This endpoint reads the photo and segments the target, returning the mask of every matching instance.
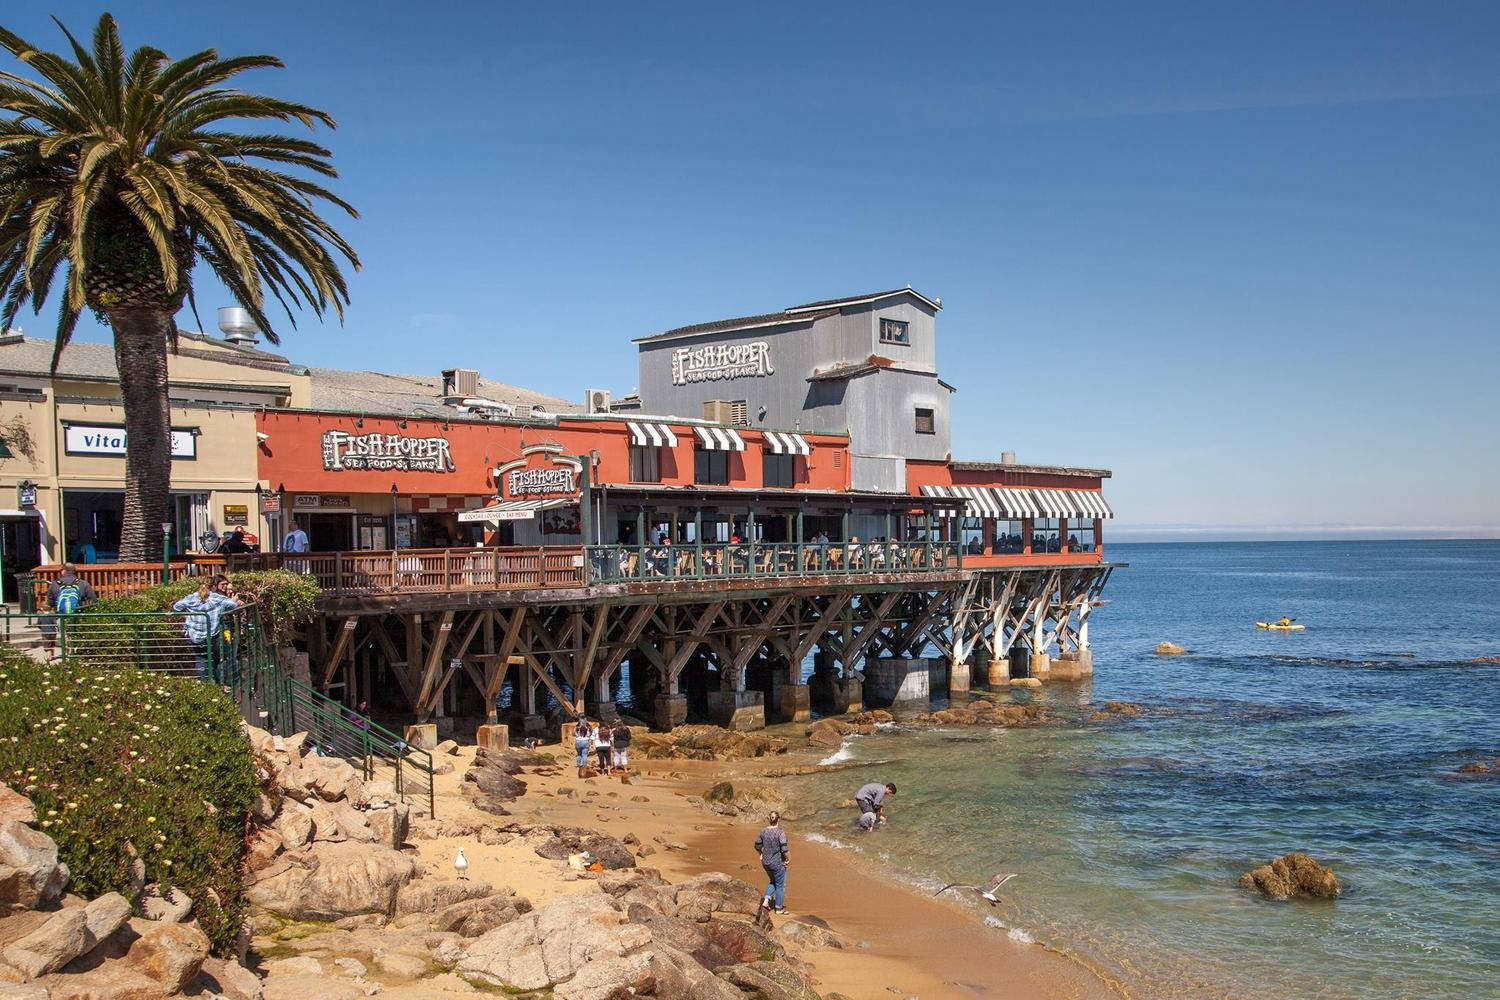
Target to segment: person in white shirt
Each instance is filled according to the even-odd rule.
[[[305,553],[309,551],[309,545],[308,536],[294,520],[290,530],[285,537],[282,551],[288,553]]]

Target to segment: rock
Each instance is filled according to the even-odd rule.
[[[179,922],[189,919],[193,909],[193,900],[184,892],[174,887],[168,887],[165,893],[153,885],[140,898],[140,911],[146,919],[158,921]]]
[[[209,991],[231,1000],[262,1000],[262,985],[260,979],[253,972],[236,962],[216,957],[208,957],[204,962],[198,975],[199,992]]]
[[[398,917],[414,914],[430,915],[456,903],[489,896],[495,891],[493,885],[487,881],[467,880],[438,880],[425,878],[412,881],[401,889],[397,896],[394,914]]]
[[[628,907],[627,913],[629,920],[650,930],[653,943],[670,946],[689,955],[701,965],[714,970],[737,963],[739,959],[723,948],[703,929],[704,925],[679,917],[664,914],[638,902]]]
[[[710,802],[729,803],[735,799],[735,790],[733,784],[727,781],[719,781],[704,793],[704,799]]]
[[[361,1000],[367,995],[367,989],[376,984],[364,984],[350,980],[321,976],[296,975],[287,977],[272,977],[265,982],[263,989],[263,1000]]]
[[[723,977],[744,991],[769,1000],[818,1000],[817,994],[811,989],[806,980],[787,964],[778,962],[756,961],[756,962],[733,966],[723,971]]]
[[[534,850],[538,855],[551,860],[565,860],[568,856],[586,851],[608,871],[635,866],[635,858],[619,840],[611,836],[579,828],[557,827],[553,836],[541,842]]]
[[[1025,678],[1013,678],[1009,680],[1009,686],[1016,688],[1041,688],[1042,682],[1039,678],[1033,677]]]
[[[268,975],[278,977],[304,975],[322,975],[323,971],[321,963],[315,958],[308,956],[296,956],[290,958],[275,960],[266,963],[265,968]]]
[[[843,745],[844,733],[836,720],[828,719],[821,719],[807,730],[808,741],[813,745],[827,749],[835,749]]]
[[[5,962],[24,974],[27,979],[35,979],[60,969],[98,943],[89,935],[85,907],[73,907],[50,914],[33,930],[8,944],[0,952]]]
[[[35,984],[25,985],[5,983],[0,983],[0,1000],[50,1000],[50,993],[45,987]]]
[[[406,979],[415,979],[425,976],[430,968],[430,963],[413,955],[391,952],[380,952],[375,955],[374,962],[379,969],[388,975]]]
[[[25,796],[15,791],[5,784],[0,782],[0,822],[15,821],[28,826],[37,823],[37,817],[33,803]]]
[[[295,850],[312,841],[314,833],[314,811],[299,803],[292,802],[282,809],[272,827],[280,837],[283,847],[288,850]],[[326,813],[326,807],[321,806],[317,807]]]
[[[35,985],[45,988],[51,1000],[162,1000],[170,994],[162,984],[137,972],[112,965],[108,967],[97,968],[81,973],[62,973],[50,975],[38,981]]]
[[[1175,656],[1184,654],[1188,652],[1186,648],[1169,641],[1163,641],[1156,646],[1154,652],[1160,656]]]
[[[1109,701],[1104,704],[1101,710],[1090,716],[1091,719],[1126,718],[1138,718],[1143,714],[1144,708],[1137,704],[1119,701]]]
[[[274,797],[263,792],[259,792],[256,797],[251,807],[251,817],[259,824],[269,824],[277,817],[281,803],[278,797]]]
[[[129,900],[119,893],[111,892],[90,901],[84,908],[86,930],[90,943],[90,948],[112,937],[126,922],[130,917],[132,908]],[[191,899],[187,904],[191,910]]]
[[[685,1000],[742,1000],[744,994],[693,961],[691,957],[668,946],[655,946],[638,952],[590,963],[571,980],[558,986],[553,995],[558,1000],[621,1000],[638,995]]]
[[[331,921],[360,914],[389,915],[393,910],[398,891],[415,875],[415,863],[408,857],[381,845],[350,843],[317,843],[284,856],[292,863],[271,877],[259,879],[247,889],[246,897],[251,903],[273,913],[290,919]]]
[[[1489,764],[1482,762],[1474,762],[1465,764],[1457,768],[1457,772],[1463,774],[1486,774],[1491,773],[1494,769]]]
[[[490,827],[486,827],[480,831],[477,838],[482,845],[493,846],[505,845],[514,840],[516,835],[507,831],[503,831]]]
[[[353,978],[363,978],[368,972],[368,967],[357,959],[345,956],[333,959],[333,965],[339,970]]]
[[[440,755],[456,755],[459,751],[459,746],[456,741],[450,739],[439,742],[432,751],[432,755],[436,757]]]
[[[735,913],[750,916],[757,915],[762,895],[754,886],[722,873],[712,872],[700,875],[677,886],[673,895],[674,915],[698,922],[707,922],[717,913]]]
[[[830,928],[801,920],[782,921],[777,930],[783,937],[804,948],[815,950],[843,950],[848,948],[848,942]]]
[[[507,889],[503,892],[472,900],[456,903],[430,916],[427,921],[433,930],[455,933],[465,938],[479,937],[498,927],[504,926],[533,909],[531,902]]]
[[[407,804],[398,802],[384,808],[372,809],[364,814],[369,829],[375,834],[376,842],[388,847],[399,850],[406,842],[410,829],[410,808]]]
[[[126,967],[160,983],[171,993],[179,992],[198,975],[203,962],[209,954],[210,941],[195,923],[163,923],[133,918],[119,940],[126,947],[120,961]]]
[[[747,920],[719,919],[715,918],[701,925],[708,937],[724,951],[733,957],[735,962],[745,963],[758,961],[770,953],[784,958],[784,949],[767,934]]]
[[[639,845],[636,854],[641,857],[651,856],[657,853],[656,848],[648,843]]]
[[[1258,892],[1270,898],[1281,900],[1297,897],[1306,898],[1334,898],[1339,894],[1340,884],[1334,873],[1305,854],[1293,852],[1240,876],[1240,884],[1247,889]]]
[[[11,792],[12,797],[4,806],[12,815],[0,820],[0,906],[12,909],[34,909],[52,904],[60,898],[68,880],[67,867],[59,862],[56,845],[51,838],[22,821],[22,817],[35,814],[28,801]]]
[[[625,954],[650,942],[650,930],[624,922],[624,917],[605,896],[577,895],[559,898],[548,906],[485,934],[471,944],[456,969],[462,975],[491,985],[523,990],[537,990],[571,978],[585,963]]]
[[[346,761],[337,758],[321,757],[308,757],[303,760],[303,768],[311,773],[306,783],[309,790],[326,802],[358,802],[364,799],[363,781],[358,771]]]

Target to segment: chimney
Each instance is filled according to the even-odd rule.
[[[241,307],[223,307],[218,309],[218,325],[226,341],[236,347],[250,348],[258,345],[260,332],[249,311]]]
[[[1000,463],[1003,465],[1016,465],[1016,456],[1014,451],[1003,451],[1001,454]]]

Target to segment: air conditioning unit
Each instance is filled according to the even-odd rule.
[[[733,402],[725,400],[710,400],[703,403],[702,413],[703,419],[717,424],[730,425],[733,421]]]
[[[442,371],[443,398],[445,403],[453,405],[463,398],[476,396],[479,390],[479,374],[477,370],[456,368]]]
[[[592,414],[606,413],[610,412],[611,396],[609,390],[597,389],[587,389],[585,400],[585,412]]]

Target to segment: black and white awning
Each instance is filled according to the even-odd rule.
[[[668,425],[661,423],[638,421],[627,421],[631,434],[631,444],[640,447],[676,447],[678,443],[677,437]]]
[[[773,454],[810,455],[811,447],[802,435],[794,433],[763,431],[762,435],[769,452]]]
[[[731,428],[707,426],[694,426],[699,448],[706,450],[737,451],[744,451],[746,447],[745,441],[735,429]]]
[[[1099,491],[1085,490],[963,486],[921,486],[923,496],[964,499],[966,503],[963,514],[967,517],[1015,520],[1026,518],[1056,517],[1088,520],[1113,517],[1113,512]],[[942,511],[942,516],[954,516],[956,511]]]
[[[543,499],[519,500],[502,501],[488,506],[459,513],[457,520],[462,523],[515,521],[532,519],[539,511],[568,506],[577,506],[579,502],[578,497],[555,497]]]

